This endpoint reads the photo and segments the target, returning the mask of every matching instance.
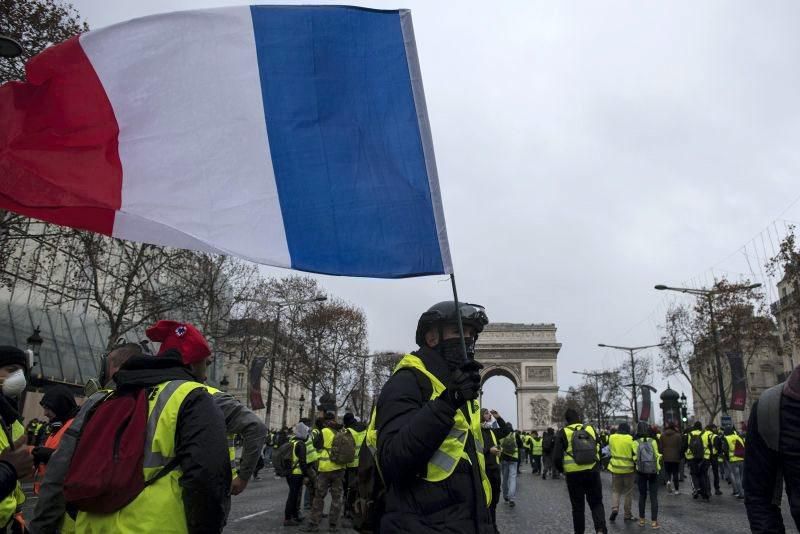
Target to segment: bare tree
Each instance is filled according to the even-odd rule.
[[[60,252],[71,262],[66,281],[58,292],[50,292],[47,296],[47,304],[61,307],[77,301],[83,301],[106,322],[110,330],[107,344],[109,348],[121,337],[136,328],[165,317],[171,312],[181,309],[184,296],[181,288],[164,282],[170,279],[167,273],[175,269],[179,255],[176,251],[147,244],[124,241],[86,232],[74,231],[71,239],[67,240]]]
[[[754,289],[744,291],[737,289],[751,284],[746,279],[739,284],[732,284],[724,279],[715,283],[713,300],[714,315],[712,320],[707,297],[699,296],[693,305],[676,305],[669,309],[665,320],[661,362],[660,369],[665,376],[680,375],[691,385],[694,397],[712,419],[721,411],[722,398],[719,393],[718,372],[723,374],[723,397],[729,398],[731,382],[727,360],[721,357],[721,369],[717,369],[714,338],[714,329],[717,333],[720,353],[733,352],[741,353],[746,370],[760,350],[777,345],[775,325],[765,312],[762,294]]]
[[[583,397],[579,391],[571,386],[565,396],[559,395],[553,403],[551,412],[552,420],[555,424],[562,424],[565,420],[565,414],[568,409],[573,409],[578,413],[580,418],[583,418],[585,413],[591,412],[591,408],[587,409],[583,403]]]

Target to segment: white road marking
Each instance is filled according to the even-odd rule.
[[[250,519],[270,512],[272,510],[265,510],[263,511],[244,516],[240,518],[234,520],[233,523],[234,523]]]

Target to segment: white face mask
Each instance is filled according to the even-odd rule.
[[[2,392],[5,396],[12,397],[19,396],[25,389],[27,385],[25,375],[23,370],[20,369],[10,374],[2,383]]]

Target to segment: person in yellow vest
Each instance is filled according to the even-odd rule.
[[[145,480],[152,478],[166,466],[175,467],[142,490],[132,502],[114,512],[101,514],[78,511],[75,531],[85,534],[96,534],[112,532],[182,534],[221,532],[225,522],[231,485],[231,473],[224,417],[205,387],[188,368],[183,354],[192,354],[198,361],[207,359],[210,350],[202,335],[191,325],[181,324],[162,342],[158,359],[147,355],[131,356],[113,376],[117,389],[146,388],[149,392],[148,420],[143,459]],[[75,449],[74,441],[67,447],[68,432],[48,465],[48,471],[42,486],[42,495],[50,479],[60,477],[62,485]],[[97,403],[96,396],[105,397],[107,393],[99,392],[88,399],[74,420],[71,428],[79,433],[87,410]],[[52,532],[32,523],[31,532],[38,533]],[[58,461],[63,451],[64,462]]]
[[[493,526],[496,534],[499,532],[496,519],[496,509],[501,491],[501,473],[499,459],[501,454],[500,441],[510,433],[510,428],[496,410],[491,410],[485,408],[481,410],[481,426],[483,438],[485,463],[487,476],[490,482],[492,494],[492,499],[490,505],[490,513]]]
[[[530,453],[532,460],[532,474],[535,475],[541,474],[542,464],[542,437],[539,436],[538,431],[534,430],[529,437],[530,449]]]
[[[338,522],[343,503],[344,479],[347,466],[331,460],[330,455],[336,433],[342,430],[342,426],[337,423],[335,413],[329,411],[325,416],[325,421],[318,442],[314,444],[319,452],[319,461],[313,500],[310,516],[307,524],[299,529],[304,532],[318,532],[323,512],[325,498],[330,490],[331,496],[331,501],[328,518],[329,526],[328,532],[338,532]]]
[[[264,444],[266,440],[267,428],[264,422],[252,411],[231,395],[207,384],[206,390],[211,394],[216,406],[221,410],[225,419],[228,438],[229,461],[233,477],[231,485],[231,495],[239,495],[244,491],[256,467]],[[204,344],[195,344],[192,349],[184,349],[181,354],[184,362],[199,381],[205,384],[208,379],[208,367],[211,362],[210,350],[206,351],[207,344],[199,331],[192,324],[173,321],[161,320],[147,329],[148,338],[152,341],[169,344],[171,340],[181,328],[192,328],[203,340]],[[240,461],[236,464],[234,440],[236,436],[242,437],[242,453]]]
[[[557,470],[564,473],[572,509],[573,528],[575,533],[583,533],[585,529],[585,503],[590,507],[595,533],[607,533],[602,496],[602,482],[600,474],[600,448],[596,431],[589,425],[583,425],[577,412],[570,407],[565,413],[566,426],[558,432],[555,443],[553,459]]]
[[[0,346],[0,383],[2,383],[2,395],[0,395],[0,439],[0,453],[9,452],[22,445],[27,436],[18,409],[18,398],[24,391],[27,385],[26,375],[29,368],[27,354],[16,347],[8,346]],[[0,501],[0,532],[11,532],[24,526],[24,521],[21,514],[22,506],[26,499],[20,483],[11,476],[8,481],[13,490],[6,493]]]
[[[449,301],[436,304],[420,316],[416,332],[417,350],[403,357],[382,390],[376,405],[377,449],[378,463],[386,484],[385,510],[380,521],[380,534],[407,533],[431,533],[494,534],[489,509],[492,499],[491,484],[486,473],[483,435],[481,427],[480,408],[477,401],[481,384],[480,370],[482,366],[474,360],[475,342],[489,320],[482,306]],[[458,311],[463,321],[465,355],[458,326]]]
[[[708,471],[711,452],[711,446],[709,440],[710,436],[708,432],[704,431],[700,421],[695,421],[693,428],[687,435],[685,457],[689,463],[690,471],[694,488],[693,495],[694,500],[701,496],[703,500],[709,501],[710,497],[710,484]]]
[[[734,495],[739,499],[745,499],[744,490],[742,482],[744,463],[745,443],[743,438],[739,436],[732,426],[726,428],[724,438],[727,445],[728,463],[731,475]]]
[[[635,448],[633,437],[630,432],[630,426],[626,421],[618,426],[617,431],[608,437],[608,444],[611,455],[607,470],[612,473],[612,497],[610,521],[615,521],[619,512],[620,500],[623,500],[624,508],[624,521],[633,520],[632,509],[632,493],[635,480],[634,466]]]
[[[284,511],[284,526],[295,526],[300,525],[301,519],[299,513],[300,503],[304,477],[308,476],[309,467],[307,462],[306,451],[306,441],[308,437],[309,429],[303,422],[299,422],[294,428],[293,435],[289,441],[292,448],[292,456],[291,460],[292,472],[286,477],[289,490]]]
[[[359,462],[359,455],[361,447],[365,439],[367,429],[366,425],[358,421],[353,414],[348,412],[343,418],[344,426],[352,434],[355,444],[355,458],[352,463],[347,464],[345,483],[345,494],[344,517],[351,518],[354,511],[353,507],[357,497],[357,478]]]

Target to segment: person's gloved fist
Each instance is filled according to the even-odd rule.
[[[480,390],[481,380],[479,371],[483,366],[479,363],[473,360],[466,363],[452,372],[448,384],[447,389],[443,392],[442,396],[453,408],[458,409],[468,401],[478,398]]]

